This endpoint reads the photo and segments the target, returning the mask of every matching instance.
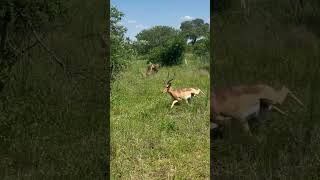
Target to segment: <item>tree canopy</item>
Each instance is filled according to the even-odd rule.
[[[111,63],[110,62],[111,68],[111,77],[113,80],[120,70],[127,66],[129,60],[131,55],[133,54],[133,50],[129,46],[130,41],[126,38],[125,39],[125,34],[127,30],[124,26],[120,24],[121,21],[124,16],[124,14],[115,7],[113,5],[110,10],[110,39],[112,43],[111,44],[111,59],[110,57]]]
[[[206,35],[209,31],[209,24],[204,22],[204,20],[202,19],[197,18],[197,19],[182,22],[180,28],[182,33],[183,33],[187,40],[191,40],[191,44],[194,45],[199,38]]]
[[[174,29],[173,27],[165,26],[155,26],[151,28],[143,30],[139,33],[136,36],[138,42],[145,42],[144,45],[144,50],[143,54],[150,52],[150,50],[156,47],[163,46],[165,43],[167,41],[178,34],[178,30]]]

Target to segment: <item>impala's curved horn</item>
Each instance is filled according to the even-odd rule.
[[[287,113],[283,111],[279,108],[275,106],[271,106],[271,108],[275,110],[281,114],[285,116],[289,116],[288,115]]]
[[[303,107],[305,107],[305,106],[300,99],[299,99],[290,91],[289,93],[292,98],[300,105]]]
[[[168,84],[170,82],[167,80],[169,77],[169,71],[167,74],[167,77],[164,81],[165,84]]]
[[[175,72],[173,76],[168,82],[169,83],[174,80],[175,76]]]

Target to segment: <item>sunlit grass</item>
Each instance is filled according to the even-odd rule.
[[[203,64],[190,55],[186,55],[188,64],[170,67],[164,67],[155,75],[147,78],[143,77],[141,72],[145,72],[147,61],[144,60],[132,62],[132,65],[124,72],[120,76],[112,85],[111,102],[111,174],[113,179],[164,179],[168,177],[174,177],[178,179],[209,179],[209,72],[204,73]],[[186,87],[194,86],[201,89],[207,95],[197,96],[190,105],[182,102],[170,110],[171,100],[170,95],[161,92],[164,86],[163,82],[167,77],[168,71],[172,77],[175,72],[175,79],[173,82],[173,88]]]

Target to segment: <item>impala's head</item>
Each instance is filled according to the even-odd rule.
[[[158,71],[160,67],[160,64],[153,64],[153,69],[155,72],[159,72]]]
[[[171,83],[174,79],[174,77],[169,80],[168,81],[164,80],[165,87],[164,88],[162,91],[164,93],[168,92],[169,91],[171,87]],[[169,74],[168,72],[168,76],[169,78]],[[175,74],[174,75],[175,77]]]

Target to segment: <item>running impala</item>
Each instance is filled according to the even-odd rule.
[[[147,70],[145,74],[145,76],[149,76],[154,74],[158,72],[160,67],[160,64],[156,64],[150,63],[147,68]]]
[[[173,101],[171,107],[172,108],[178,102],[184,100],[187,102],[185,103],[189,103],[189,102],[193,97],[198,95],[201,91],[202,94],[205,94],[198,88],[186,88],[174,89],[171,87],[172,83],[170,83],[174,80],[174,76],[173,78],[167,81],[164,81],[165,85],[165,87],[162,91],[163,93],[167,93],[171,96]],[[169,78],[169,73],[168,76]],[[175,74],[174,75],[175,77]]]
[[[223,127],[228,120],[238,120],[241,124],[244,130],[250,134],[251,134],[250,129],[248,123],[248,118],[253,116],[258,117],[263,107],[261,106],[268,107],[264,109],[271,110],[277,110],[281,115],[289,115],[274,105],[278,104],[281,105],[289,94],[296,102],[298,102],[302,107],[306,107],[304,105],[287,87],[283,86],[281,89],[277,90],[267,85],[263,84],[259,84],[257,85],[252,85],[248,86],[244,85],[218,89],[212,93],[211,100],[212,104],[211,109],[211,129],[221,126]]]

